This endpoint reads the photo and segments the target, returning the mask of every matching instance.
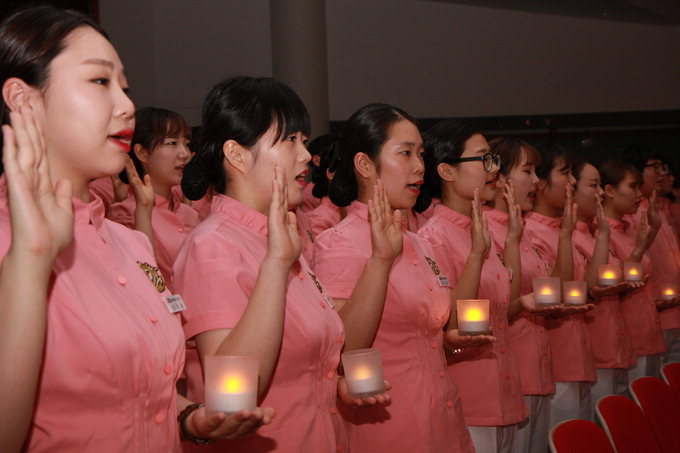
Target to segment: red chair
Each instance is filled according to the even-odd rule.
[[[618,395],[609,395],[599,399],[596,405],[596,412],[604,429],[617,453],[662,453],[647,419],[641,409],[632,399]]]
[[[680,453],[680,400],[669,386],[659,378],[651,377],[642,377],[630,382],[630,392],[637,403],[642,409],[651,427],[662,453]]]
[[[615,453],[615,452],[607,436],[601,428],[591,421],[579,419],[575,419],[559,423],[553,427],[550,433],[550,446],[552,453]]]
[[[680,398],[680,362],[673,362],[667,364],[662,367],[661,372],[663,378],[668,385],[675,391],[676,395]]]

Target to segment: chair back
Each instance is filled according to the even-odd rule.
[[[680,362],[672,362],[664,365],[661,370],[661,373],[664,380],[674,391],[680,399]]]
[[[609,395],[599,399],[596,405],[596,412],[605,432],[608,436],[617,453],[661,453],[652,429],[647,419],[639,406],[630,398],[619,395]]]
[[[575,419],[559,423],[553,427],[550,433],[550,446],[552,453],[615,453],[615,452],[607,436],[601,428],[589,420]]]
[[[661,379],[654,377],[643,377],[633,380],[629,385],[631,394],[637,403],[642,409],[651,427],[662,453],[680,453],[680,401],[671,388]]]

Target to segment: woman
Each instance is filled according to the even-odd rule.
[[[632,164],[618,161],[606,161],[599,167],[604,193],[603,207],[611,232],[610,246],[614,255],[622,263],[629,261],[643,263],[645,274],[649,274],[651,265],[649,257],[645,253],[653,242],[660,226],[654,195],[650,198],[649,210],[639,214],[637,229],[631,228],[629,223],[624,220],[624,216],[636,214],[642,198],[640,173]],[[637,357],[637,364],[627,370],[630,381],[639,377],[658,375],[662,354],[667,350],[661,328],[657,307],[649,286],[645,285],[623,296],[620,307],[629,332],[634,353]],[[665,304],[660,301],[658,309],[664,308]]]
[[[510,290],[511,276],[502,259],[494,239],[484,260],[480,278],[476,280],[472,298],[490,299],[490,322],[496,341],[490,345],[456,354],[448,370],[461,391],[465,417],[478,452],[510,452],[514,450],[517,425],[528,417],[527,409],[522,399],[519,371],[508,341],[508,324],[522,310],[535,310],[533,298],[529,296],[517,299],[512,298]],[[441,198],[441,203],[435,206],[432,216],[418,233],[437,245],[441,244],[456,270],[461,269],[468,253],[472,211],[471,204],[476,191],[481,202],[488,203],[495,198],[501,156],[491,153],[485,138],[475,126],[455,120],[448,120],[439,123],[428,131],[425,138],[426,160],[426,192],[421,196]],[[513,228],[514,243],[518,241],[517,229]],[[457,285],[465,281],[459,273]],[[427,198],[419,209],[427,206]]]
[[[343,379],[337,382],[336,371],[344,341],[342,323],[333,309],[333,302],[303,257],[299,259],[301,246],[294,213],[285,211],[302,202],[309,155],[305,146],[309,130],[309,116],[300,98],[287,86],[268,78],[235,77],[219,83],[210,91],[204,103],[201,142],[194,158],[185,170],[181,188],[190,199],[199,199],[211,188],[214,194],[210,214],[187,236],[174,265],[175,287],[189,306],[183,315],[185,336],[196,348],[189,351],[187,368],[188,396],[202,400],[204,392],[201,365],[206,355],[253,355],[259,359],[259,399],[275,407],[279,416],[258,435],[232,443],[237,451],[329,451],[346,447],[341,420],[335,407],[337,395],[349,401]],[[360,405],[388,401],[386,394],[363,401],[351,401]],[[224,446],[218,443],[210,447],[195,447],[197,451],[223,451]],[[275,176],[275,189],[269,183]],[[283,212],[270,208],[279,205]],[[272,214],[280,220],[273,223]]]
[[[181,193],[178,189],[186,165],[192,156],[189,146],[191,138],[191,130],[187,122],[180,114],[164,109],[147,107],[137,111],[135,115],[136,124],[131,144],[131,159],[134,164],[133,178],[146,178],[147,174],[150,180],[141,185],[144,192],[140,197],[146,197],[141,201],[132,193],[122,202],[113,204],[109,209],[107,217],[129,227],[144,231],[144,227],[139,225],[139,221],[147,221],[146,217],[150,215],[151,230],[150,237],[161,273],[167,281],[171,280],[172,266],[182,243],[187,234],[199,221],[198,212],[183,202]],[[128,179],[126,173],[121,173],[121,179],[127,183]],[[132,187],[141,187],[139,182]]]
[[[337,206],[347,206],[347,215],[338,225],[323,232],[316,240],[316,271],[333,297],[345,327],[347,350],[374,347],[382,351],[384,375],[393,385],[392,405],[358,411],[343,407],[352,451],[429,452],[466,452],[474,450],[464,421],[457,389],[447,374],[444,347],[457,348],[460,340],[467,341],[456,334],[456,319],[451,310],[452,300],[465,297],[464,285],[451,290],[447,264],[425,240],[406,230],[400,211],[412,209],[423,182],[423,145],[415,120],[400,108],[384,104],[369,104],[356,111],[347,122],[339,144],[340,160],[329,189],[330,198]],[[470,257],[469,280],[480,273],[482,256],[489,247],[484,236],[481,215],[477,210],[473,252]],[[368,222],[375,215],[383,217],[387,226],[386,247],[376,248],[376,230]],[[470,343],[490,341],[491,337],[483,336]]]
[[[314,187],[313,192],[314,196],[321,199],[320,204],[306,214],[312,233],[315,238],[322,232],[338,223],[346,214],[346,208],[340,208],[333,203],[328,195],[328,188],[332,179],[338,163],[339,152],[337,138],[327,146],[329,147],[321,153],[321,157],[314,181]]]
[[[624,393],[628,387],[627,369],[635,364],[635,358],[627,328],[620,309],[620,293],[642,286],[641,282],[623,282],[607,287],[601,287],[597,284],[598,278],[598,266],[612,262],[621,267],[621,263],[610,253],[610,228],[603,211],[601,200],[603,194],[599,172],[592,164],[582,161],[576,161],[573,170],[573,174],[576,180],[574,199],[578,206],[577,221],[573,236],[575,279],[586,281],[590,300],[594,305],[594,309],[585,315],[586,324],[591,340],[591,346],[598,380],[591,387],[591,399],[596,402],[603,396]]]
[[[177,412],[192,402],[176,396],[175,383],[184,365],[184,343],[178,318],[167,309],[163,298],[169,295],[160,276],[153,285],[144,269],[156,265],[147,237],[105,219],[101,199],[89,197],[88,184],[91,180],[119,173],[123,167],[134,125],[134,106],[126,94],[127,84],[119,57],[101,29],[81,14],[45,6],[19,11],[0,24],[0,83],[2,87],[2,120],[4,136],[3,146],[12,207],[12,228],[20,233],[9,252],[10,266],[15,257],[14,244],[26,239],[15,215],[23,203],[31,205],[29,197],[44,207],[42,221],[34,224],[36,231],[53,235],[53,245],[35,249],[45,260],[34,283],[37,288],[11,289],[10,295],[24,290],[34,295],[47,289],[47,297],[15,298],[0,297],[3,311],[0,339],[3,371],[0,443],[7,452],[19,451],[28,435],[23,451],[179,451]],[[183,425],[189,434],[210,437],[242,435],[270,418],[272,412],[242,413],[227,418],[223,412],[207,417],[203,408],[193,412],[190,425]],[[10,234],[7,197],[3,189],[0,245],[3,258],[8,251]],[[51,181],[58,181],[53,204]]]

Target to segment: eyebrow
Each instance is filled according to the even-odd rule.
[[[107,67],[111,69],[114,69],[115,67],[114,63],[108,60],[101,59],[97,58],[91,58],[81,62],[84,64],[88,64],[99,65]]]

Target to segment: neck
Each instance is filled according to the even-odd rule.
[[[265,215],[268,215],[270,200],[262,201],[257,195],[258,192],[247,186],[240,180],[233,178],[229,183],[225,195]]]
[[[154,191],[154,193],[168,200],[170,209],[174,209],[174,203],[172,193],[171,186],[169,186],[153,183],[152,179],[152,184]]]
[[[585,215],[579,214],[577,216],[577,220],[586,223],[591,223],[594,219],[594,217],[590,217]]]
[[[616,220],[622,220],[623,214],[617,211],[609,204],[605,202],[603,206],[604,212],[606,216],[607,217]]]
[[[472,217],[472,200],[462,197],[454,191],[447,189],[446,185],[443,185],[442,190],[442,204],[447,207],[453,210],[469,217]]]
[[[507,213],[509,212],[508,205],[501,191],[499,190],[498,190],[495,197],[493,206],[494,208],[503,212]]]
[[[555,218],[560,216],[561,212],[561,208],[556,208],[548,204],[545,199],[541,196],[539,191],[535,202],[533,211],[537,213],[548,217]]]

